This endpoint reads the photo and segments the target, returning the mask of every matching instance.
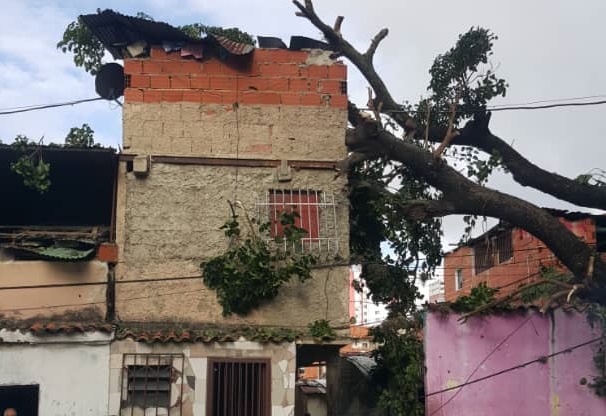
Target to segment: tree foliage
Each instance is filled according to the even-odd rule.
[[[75,21],[70,23],[65,29],[62,40],[57,43],[57,48],[64,53],[69,52],[73,54],[73,62],[77,67],[81,67],[87,72],[94,76],[101,67],[105,51],[103,45],[82,22],[81,17]]]

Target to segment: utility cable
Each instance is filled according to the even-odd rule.
[[[95,98],[83,99],[66,102],[51,104],[42,105],[36,106],[27,106],[6,111],[0,111],[0,115],[6,115],[26,112],[39,110],[59,107],[66,106],[70,106],[88,102],[103,100],[105,99],[101,97],[97,97]]]

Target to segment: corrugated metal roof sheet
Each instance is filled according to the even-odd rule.
[[[350,356],[342,357],[346,360],[350,362],[358,368],[363,375],[369,376],[371,372],[376,366],[375,360],[367,356],[357,355],[359,356]]]

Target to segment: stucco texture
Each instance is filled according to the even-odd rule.
[[[346,109],[315,106],[310,107],[263,105],[256,106],[242,105],[235,107],[222,105],[179,102],[158,103],[126,103],[124,107],[123,128],[123,142],[125,150],[130,153],[143,154],[188,156],[228,157],[276,159],[334,161],[346,157],[345,134],[347,124]]]
[[[544,416],[589,416],[606,414],[606,400],[596,395],[592,389],[580,383],[581,378],[591,381],[597,370],[593,363],[593,356],[599,346],[597,342],[577,348],[571,347],[599,337],[598,328],[592,329],[583,313],[557,311],[551,316],[532,311],[525,314],[517,313],[471,318],[464,323],[458,321],[458,314],[427,313],[425,335],[426,376],[427,414],[437,416],[485,416],[527,415]],[[494,373],[570,348],[571,351],[498,375]],[[489,377],[484,380],[442,393],[432,394],[443,389],[457,386],[484,377]]]
[[[308,189],[333,193],[335,197],[339,252],[332,255],[327,261],[335,262],[335,254],[342,260],[348,258],[348,204],[344,179],[327,170],[298,170],[292,172],[292,181],[284,183],[276,182],[276,168],[263,168],[187,165],[153,163],[150,174],[145,178],[137,178],[130,172],[120,177],[123,199],[117,214],[124,213],[122,231],[119,235],[120,261],[116,268],[117,288],[117,314],[120,319],[134,321],[152,321],[183,320],[195,322],[245,323],[303,328],[316,319],[329,319],[334,325],[348,322],[348,266],[321,267],[314,271],[312,279],[302,283],[292,281],[282,288],[278,297],[272,302],[244,317],[223,318],[214,291],[207,289],[200,278],[173,282],[156,282],[120,284],[120,280],[189,276],[201,275],[200,265],[202,261],[225,251],[228,241],[220,228],[230,216],[228,200],[241,202],[252,217],[256,214],[255,201],[269,189]]]

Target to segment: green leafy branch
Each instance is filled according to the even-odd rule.
[[[43,160],[41,146],[42,138],[39,143],[32,142],[24,135],[18,135],[11,146],[15,148],[21,155],[16,161],[10,164],[10,170],[22,177],[24,186],[44,194],[49,189],[51,184],[50,179],[50,164]]]
[[[301,238],[308,232],[294,224],[299,215],[296,211],[280,213],[279,219],[284,231],[283,236],[275,238],[276,243],[286,242],[283,249],[274,249],[264,237],[271,225],[269,222],[260,222],[250,218],[244,210],[244,217],[249,229],[245,236],[240,223],[240,218],[236,213],[236,207],[230,203],[232,216],[221,228],[230,240],[229,248],[222,254],[202,263],[203,280],[208,287],[215,290],[225,316],[233,314],[246,315],[252,310],[277,297],[281,285],[296,277],[301,282],[311,278],[311,269],[317,260],[311,255],[303,253]]]

